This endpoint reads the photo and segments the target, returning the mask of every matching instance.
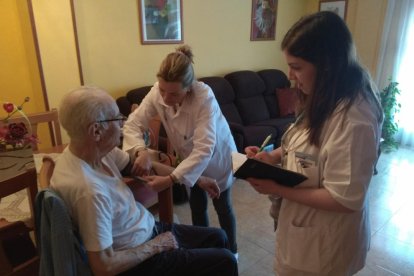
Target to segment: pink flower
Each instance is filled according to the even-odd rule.
[[[11,103],[4,103],[3,106],[4,110],[8,113],[11,113],[14,109],[14,105]]]

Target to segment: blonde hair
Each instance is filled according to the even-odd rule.
[[[159,70],[157,74],[157,77],[162,79],[167,82],[181,82],[183,88],[187,88],[193,83],[195,78],[194,74],[193,63],[193,54],[191,49],[188,45],[184,45],[177,48],[175,52],[169,53],[166,57],[162,62]]]

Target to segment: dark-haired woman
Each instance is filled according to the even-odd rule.
[[[370,233],[367,192],[377,156],[382,118],[382,111],[369,75],[357,61],[355,50],[351,35],[344,21],[333,12],[321,12],[304,17],[294,24],[284,37],[281,47],[289,67],[289,78],[295,82],[300,91],[300,97],[297,120],[284,135],[281,147],[269,153],[257,153],[257,147],[246,147],[246,154],[275,163],[280,163],[286,168],[306,175],[308,179],[294,188],[282,186],[270,180],[256,179],[248,179],[252,186],[260,193],[282,198],[276,234],[276,246],[275,269],[277,275],[351,275],[363,268],[370,242]]]

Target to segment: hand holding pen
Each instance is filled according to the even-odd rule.
[[[262,152],[265,147],[266,147],[270,140],[272,136],[272,134],[271,134],[267,136],[263,142],[260,148],[259,147],[259,152]]]
[[[257,154],[261,155],[260,152],[263,152],[263,150],[269,142],[270,141],[272,134],[268,135],[260,147],[254,146],[249,146],[245,148],[245,152],[248,158],[257,158],[261,156],[256,156]]]

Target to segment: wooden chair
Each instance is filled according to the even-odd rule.
[[[38,113],[27,114],[27,118],[28,118],[31,125],[32,130],[32,134],[38,136],[38,125],[42,123],[48,123],[51,139],[52,146],[62,145],[62,140],[61,131],[59,123],[58,113],[57,109],[53,108],[52,110]],[[26,122],[26,118],[22,117],[15,117],[10,119],[10,122]],[[38,150],[37,144],[34,144],[32,147],[34,151]]]
[[[172,223],[173,219],[173,211],[172,192],[172,188],[168,188],[158,193],[158,204],[159,220],[165,222]],[[155,203],[151,201],[146,201],[146,199],[151,198],[151,194],[156,193],[149,188],[139,183],[132,178],[125,177],[124,181],[131,189],[134,195],[135,199],[143,204],[147,208]],[[42,166],[39,173],[39,184],[42,189],[49,187],[55,164],[52,158],[45,156],[43,160]],[[162,170],[158,170],[162,173]]]
[[[39,258],[35,247],[30,237],[30,233],[36,231],[34,221],[34,205],[37,192],[37,177],[36,170],[32,168],[23,173],[9,179],[0,182],[0,198],[8,196],[25,189],[27,189],[31,216],[26,221],[9,222],[4,219],[0,219],[0,275],[37,275],[39,267]]]

